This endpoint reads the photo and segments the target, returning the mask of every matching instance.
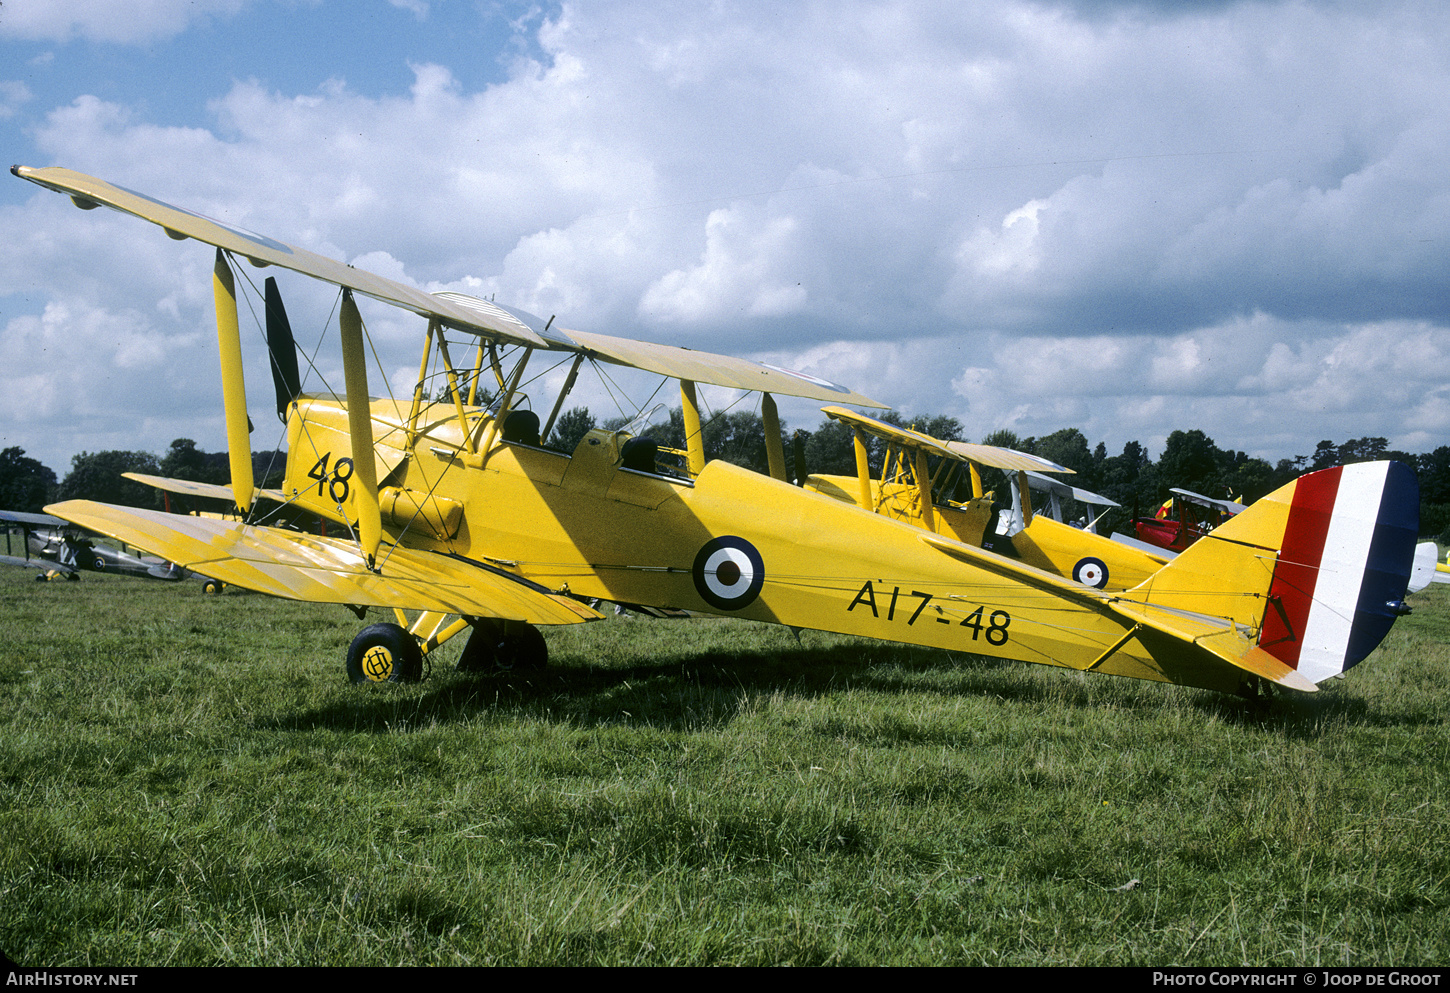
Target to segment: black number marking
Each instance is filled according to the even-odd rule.
[[[989,643],[998,646],[1005,644],[1009,637],[1007,631],[1011,618],[1007,611],[999,610],[993,612],[990,616],[990,622],[986,636]]]
[[[348,480],[353,476],[354,464],[352,458],[339,458],[335,464],[332,477],[328,484],[328,491],[334,503],[339,504],[345,503],[348,497],[350,488]],[[341,485],[341,494],[336,488]]]
[[[984,606],[980,606],[960,621],[960,625],[971,628],[973,641],[979,640],[985,631],[986,640],[993,646],[1004,646],[1009,640],[1008,628],[1011,622],[1011,616],[1006,610],[995,610],[987,617]],[[876,619],[880,617],[873,580],[867,580],[846,608],[847,612],[853,611],[858,605],[868,607]],[[908,626],[913,625],[934,598],[934,594],[913,590],[909,595],[919,598],[920,602],[907,619]],[[901,587],[892,587],[885,620],[894,621],[899,598],[902,592]],[[936,617],[937,623],[952,623],[946,617]]]
[[[323,488],[327,478],[327,465],[330,458],[330,451],[321,457],[308,473],[308,477],[318,480],[318,494],[320,498],[324,492]]]

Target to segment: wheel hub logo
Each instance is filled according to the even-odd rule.
[[[363,663],[363,669],[368,678],[375,681],[386,681],[391,674],[393,659],[391,652],[385,647],[379,645],[368,650],[364,656]]]

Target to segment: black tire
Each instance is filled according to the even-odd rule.
[[[207,579],[203,584],[202,589],[205,594],[212,595],[217,595],[221,593],[224,585],[219,581],[214,579]]]
[[[397,624],[385,623],[368,626],[353,641],[347,654],[346,669],[349,680],[355,684],[375,682],[418,682],[422,674],[422,651],[416,639]]]
[[[459,672],[474,673],[538,671],[546,667],[548,658],[547,643],[537,628],[524,622],[506,622],[493,619],[483,619],[473,623],[473,630],[456,667]]]
[[[65,580],[74,582],[79,581],[81,578],[77,572],[70,572],[65,574]]]

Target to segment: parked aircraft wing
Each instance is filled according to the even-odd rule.
[[[955,441],[949,441],[944,444],[960,457],[979,464],[1009,471],[1030,471],[1064,473],[1070,474],[1076,471],[1039,456],[1001,447]]]
[[[8,555],[0,555],[0,565],[8,565],[36,569],[43,572],[52,571],[62,573],[73,573],[77,571],[75,567],[50,559],[38,557],[26,558]]]
[[[176,494],[195,497],[223,500],[231,504],[235,504],[235,497],[231,486],[227,484],[215,484],[178,479],[133,472],[124,472],[124,477],[151,487]],[[279,489],[256,489],[256,495],[280,503],[287,503],[287,496]]]
[[[46,514],[0,510],[0,523],[7,522],[29,527],[63,528],[67,526],[67,522],[59,518]]]
[[[1217,510],[1230,516],[1234,516],[1246,509],[1245,505],[1237,502],[1212,498],[1189,490],[1178,488],[1170,488],[1170,492],[1175,494],[1191,503]]]
[[[1060,481],[1033,471],[1027,471],[1027,478],[1032,486],[1057,495],[1061,498],[1071,498],[1085,504],[1106,507],[1121,507],[1119,503],[1091,491],[1069,485]]]
[[[382,574],[370,572],[356,543],[313,536],[293,531],[81,501],[69,501],[47,508],[68,521],[159,555],[180,566],[222,582],[289,599],[349,605],[423,610],[551,624],[575,623],[603,616],[583,604],[485,563],[414,549],[384,546],[378,554]]]
[[[828,406],[821,409],[830,418],[860,429],[889,443],[915,450],[921,450],[932,456],[942,456],[962,462],[962,457],[949,448],[949,444],[912,429],[900,427],[842,407]]]

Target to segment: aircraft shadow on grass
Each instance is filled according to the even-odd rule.
[[[1068,672],[1050,674],[999,659],[877,643],[862,651],[851,646],[795,647],[754,651],[711,651],[625,666],[572,666],[561,653],[558,666],[535,672],[456,673],[444,668],[435,669],[421,697],[387,686],[365,696],[348,695],[325,707],[294,713],[282,712],[268,725],[289,731],[318,727],[396,733],[403,724],[417,727],[467,722],[490,710],[499,719],[542,718],[589,728],[642,727],[670,731],[707,731],[726,727],[754,706],[769,707],[772,697],[817,699],[851,690],[890,695],[919,693],[956,697],[991,697],[1010,705],[1041,705],[1052,710],[1109,708],[1145,714],[1182,706],[1244,728],[1276,729],[1300,741],[1322,739],[1325,720],[1400,726],[1409,715],[1374,714],[1364,702],[1347,693],[1324,693],[1311,698],[1286,694],[1248,699],[1187,688],[1177,698],[1143,690],[1135,681],[1106,681]],[[943,732],[883,714],[880,720],[836,720],[816,729],[888,744],[968,747],[975,739],[972,733]]]

